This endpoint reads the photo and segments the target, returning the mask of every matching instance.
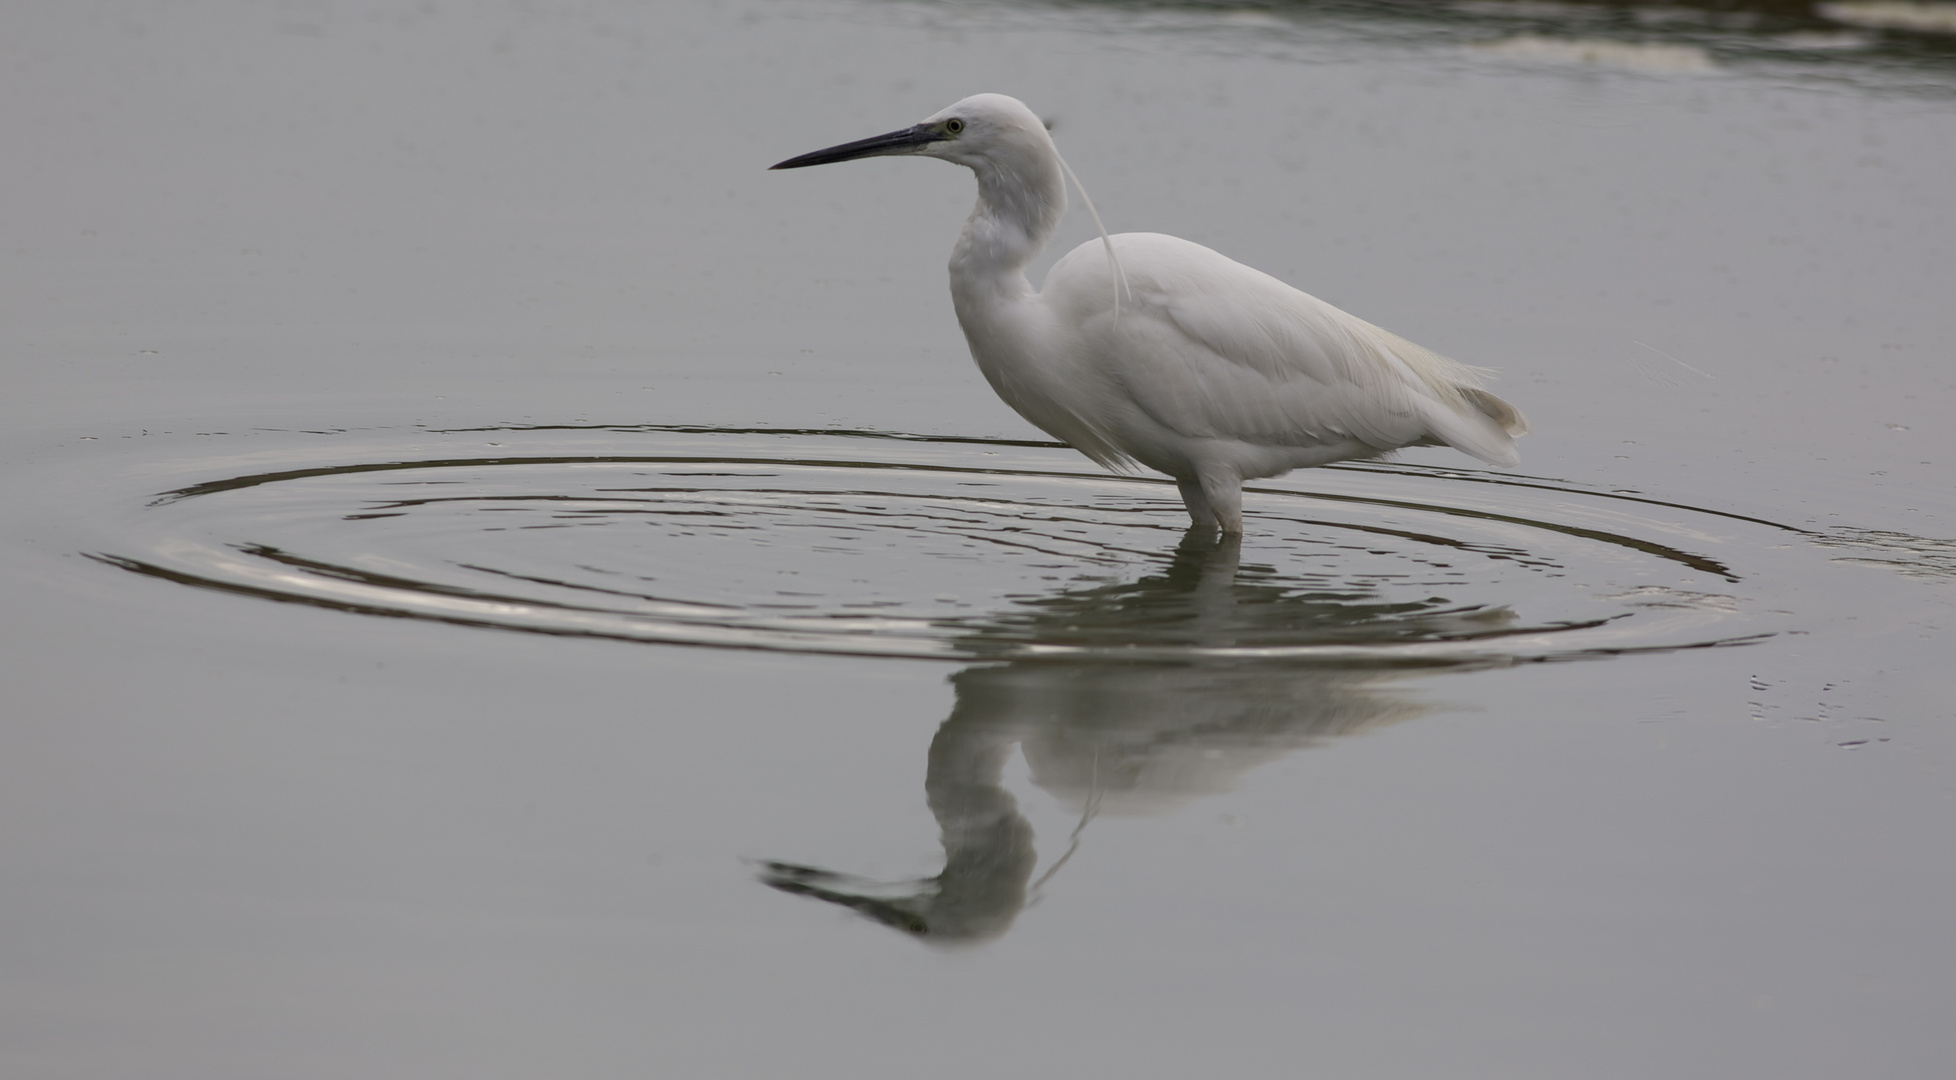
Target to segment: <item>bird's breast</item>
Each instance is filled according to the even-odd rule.
[[[1007,303],[959,302],[956,308],[975,363],[999,397],[1029,422],[1111,468],[1126,468],[1129,459],[1117,434],[1123,403],[1119,387],[1108,380],[1107,373],[1091,363],[1076,328],[1068,326],[1034,294]]]

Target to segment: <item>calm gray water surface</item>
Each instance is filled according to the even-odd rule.
[[[17,4],[0,17],[0,143],[8,146],[0,292],[6,754],[0,757],[0,1071],[11,1077],[985,1076],[1928,1077],[1947,1068],[1956,991],[1956,713],[1949,659],[1956,584],[1956,304],[1956,72],[1949,40],[1760,3],[1749,17],[1575,6],[1200,8],[849,3],[297,4]],[[1506,473],[1435,449],[1258,484],[1241,547],[1185,539],[1172,486],[1108,476],[1013,417],[970,366],[944,290],[943,261],[972,196],[969,175],[935,162],[875,161],[782,175],[766,164],[907,124],[977,90],[1012,92],[1044,113],[1112,229],[1169,231],[1207,244],[1501,378],[1537,429]],[[1078,214],[1049,258],[1092,235]]]

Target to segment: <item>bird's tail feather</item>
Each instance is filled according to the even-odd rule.
[[[1526,422],[1519,412],[1503,400],[1478,388],[1463,387],[1459,390],[1472,407],[1467,410],[1460,410],[1430,399],[1421,399],[1420,403],[1428,428],[1437,439],[1465,453],[1497,466],[1513,466],[1519,462],[1519,455],[1512,438],[1527,431]]]
[[[1461,393],[1473,407],[1500,426],[1510,437],[1518,437],[1528,434],[1530,430],[1527,420],[1514,406],[1502,399],[1477,387],[1462,387]]]

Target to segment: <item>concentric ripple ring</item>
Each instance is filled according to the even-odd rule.
[[[1773,632],[1746,596],[1738,557],[1780,525],[1510,474],[1377,463],[1320,469],[1246,490],[1251,535],[1240,545],[1190,533],[1172,485],[1154,478],[1105,475],[1055,444],[849,432],[649,428],[504,428],[438,433],[459,444],[493,434],[495,454],[381,455],[214,477],[158,495],[140,512],[137,533],[92,558],[153,578],[287,603],[509,631],[650,643],[945,660],[1052,658],[1475,665],[1745,644]]]

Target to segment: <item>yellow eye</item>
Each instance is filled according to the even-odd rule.
[[[944,125],[944,129],[948,134],[955,135],[959,134],[964,130],[965,126],[964,122],[960,119],[953,118],[946,121]]]

